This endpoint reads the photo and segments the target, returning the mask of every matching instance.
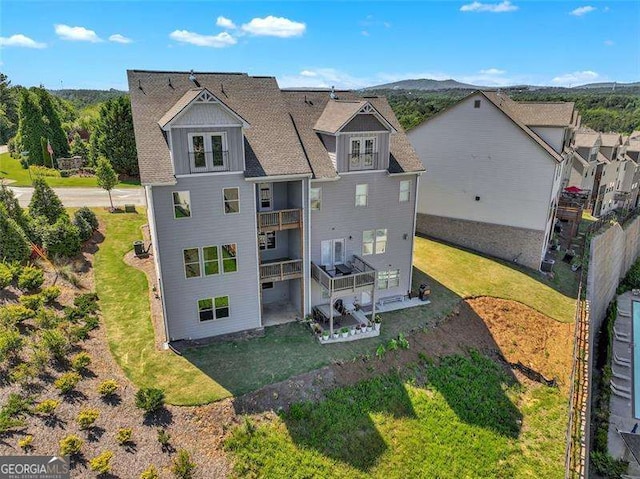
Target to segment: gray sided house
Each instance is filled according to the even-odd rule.
[[[371,313],[382,300],[405,295],[410,288],[413,239],[418,182],[423,167],[385,99],[375,97],[363,98],[351,92],[280,90],[275,78],[217,73],[157,72],[132,70],[128,74],[141,179],[146,191],[153,250],[164,311],[166,335],[170,341],[201,338],[247,331],[309,315],[314,307],[334,304],[340,298],[347,307],[355,303]]]
[[[477,91],[413,129],[407,134],[428,173],[420,185],[416,231],[535,269],[540,268],[552,236],[556,210],[567,160],[572,153],[568,148],[580,120],[573,103],[531,103],[515,102],[503,93],[492,91]]]

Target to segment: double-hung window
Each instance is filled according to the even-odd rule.
[[[172,193],[174,213],[174,218],[177,219],[183,218],[187,218],[191,217],[190,204],[190,193],[187,191],[177,191]]]
[[[387,240],[387,229],[377,229],[376,232],[376,237],[375,254],[382,254],[386,252]]]
[[[377,142],[375,136],[364,136],[360,137],[351,137],[349,140],[349,170],[355,170],[374,169],[375,159],[377,153]]]
[[[232,188],[223,188],[224,214],[232,214],[239,213],[240,209],[239,188],[236,187]]]
[[[355,207],[362,206],[367,206],[368,202],[368,184],[356,184],[355,203]]]
[[[183,249],[183,258],[184,262],[185,274],[186,278],[193,278],[201,276],[200,261],[199,249],[196,248]]]
[[[320,210],[321,208],[322,194],[321,195],[322,191],[320,187],[316,188],[310,188],[310,193],[309,191],[310,199],[310,204],[311,210]]]
[[[276,249],[276,233],[274,232],[266,232],[263,238],[260,242],[259,247],[260,250],[265,250]]]
[[[375,230],[364,230],[363,233],[363,238],[362,255],[369,255],[373,254],[374,250],[375,236]]]
[[[401,182],[400,180],[399,202],[408,202],[410,197],[410,181],[408,180],[402,180]]]
[[[394,288],[399,286],[400,276],[400,271],[397,269],[393,270],[385,271],[378,271],[378,289],[389,289]]]
[[[212,171],[220,171],[227,169],[227,155],[226,132],[212,132],[208,133],[189,133],[189,146],[190,168],[192,173]]]
[[[367,230],[363,231],[363,238],[362,255],[381,254],[386,253],[387,239],[387,229],[378,229],[376,230]]]
[[[237,262],[237,244],[227,244],[221,246],[222,251],[223,271],[225,273],[229,273],[236,272],[238,267]]]
[[[204,274],[206,276],[215,275],[220,273],[219,265],[219,257],[218,246],[209,246],[207,247],[203,247],[203,252]]]
[[[227,318],[230,316],[229,297],[227,296],[220,296],[218,297],[201,299],[197,302],[199,318],[200,322],[208,321]]]

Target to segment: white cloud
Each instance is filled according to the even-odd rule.
[[[488,68],[490,69],[480,70],[480,74],[487,75],[501,75],[505,73],[506,73],[506,71],[495,68]]]
[[[317,73],[313,71],[309,70],[302,70],[300,73],[301,76],[309,77],[313,77],[317,76]]]
[[[124,44],[128,44],[133,42],[133,40],[127,37],[120,34],[114,34],[109,37],[109,41]]]
[[[306,29],[306,23],[293,21],[283,17],[275,17],[270,15],[264,18],[254,18],[247,23],[242,25],[242,30],[253,35],[260,36],[273,36],[283,38],[299,36],[303,35]]]
[[[218,16],[217,20],[216,21],[216,25],[219,27],[227,29],[233,29],[237,28],[237,27],[233,21],[223,16]]]
[[[304,70],[296,75],[285,75],[278,78],[279,85],[284,88],[291,87],[314,88],[329,88],[334,85],[337,89],[358,89],[375,83],[372,79],[355,77],[345,72],[331,68],[318,68],[311,70]]]
[[[552,84],[560,86],[574,86],[593,82],[597,80],[600,81],[604,80],[597,72],[589,70],[579,71],[564,74],[554,77],[551,81]]]
[[[582,16],[592,12],[596,10],[596,8],[592,6],[582,6],[584,7],[579,7],[575,9],[570,12],[570,15],[577,16]]]
[[[77,26],[72,27],[64,24],[57,24],[54,26],[55,32],[62,40],[77,41],[83,41],[95,43],[102,41],[94,31],[83,27]]]
[[[15,34],[8,37],[0,37],[0,47],[19,47],[41,49],[46,47],[46,43],[38,42],[22,34]]]
[[[222,32],[216,35],[205,35],[185,30],[176,30],[171,32],[169,36],[172,39],[181,43],[185,43],[203,47],[222,48],[236,44],[238,41],[227,32]]]
[[[614,41],[610,40],[605,40],[604,43],[604,45],[609,46],[613,46],[615,44]]]
[[[500,3],[493,4],[487,3],[483,3],[476,1],[469,4],[463,5],[460,9],[460,11],[465,12],[484,12],[499,13],[510,12],[518,10],[519,6],[513,5],[509,0],[505,0]]]
[[[361,33],[364,36],[370,36],[370,33],[366,30],[362,30]]]

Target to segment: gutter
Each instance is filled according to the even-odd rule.
[[[265,176],[259,177],[251,177],[245,178],[245,181],[252,182],[264,182],[283,181],[287,181],[299,179],[312,178],[312,172],[307,174],[282,175]]]

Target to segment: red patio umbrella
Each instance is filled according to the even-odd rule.
[[[570,193],[578,193],[582,192],[582,189],[576,186],[572,186],[565,188],[564,191]]]

